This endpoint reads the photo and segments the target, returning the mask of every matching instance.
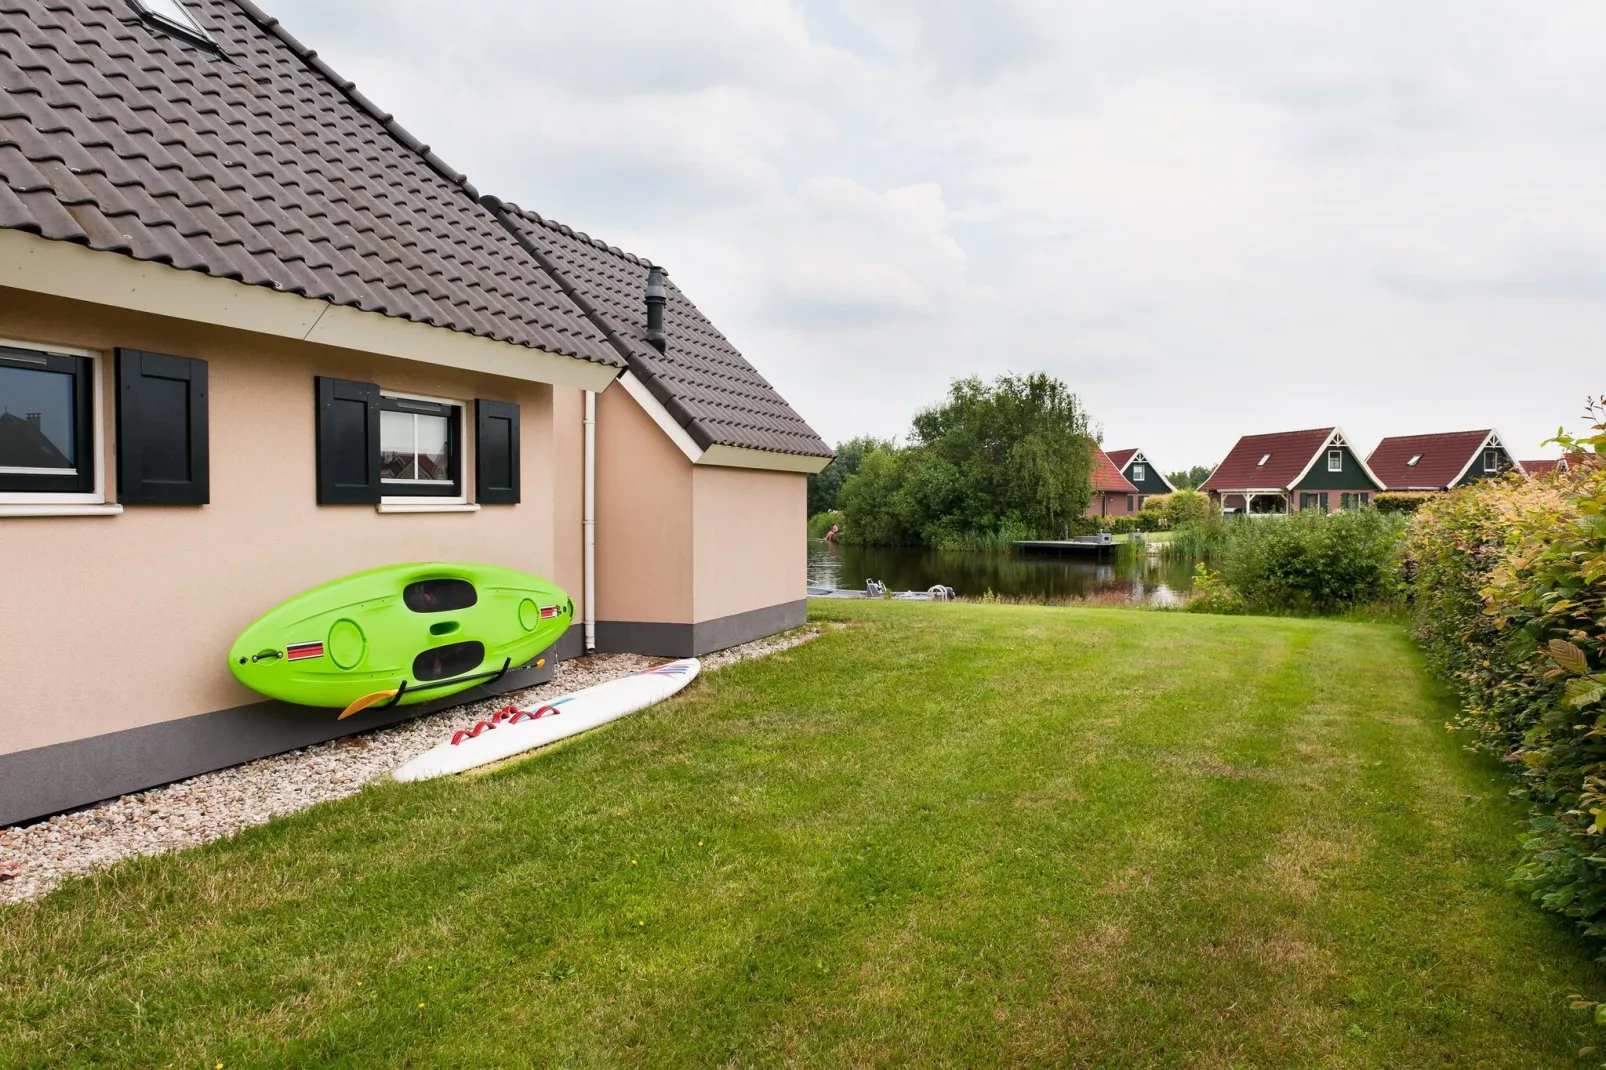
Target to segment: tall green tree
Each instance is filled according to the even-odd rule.
[[[911,444],[902,450],[878,450],[873,479],[865,466],[844,482],[840,497],[850,540],[870,543],[917,542],[932,546],[961,546],[1003,536],[1056,535],[1085,510],[1090,499],[1090,438],[1087,418],[1079,400],[1064,383],[1043,373],[1021,376],[1005,375],[988,384],[975,377],[953,381],[946,400],[915,415]]]
[[[876,449],[891,448],[891,443],[868,436],[859,436],[836,445],[834,461],[822,471],[808,476],[807,508],[810,516],[841,508],[840,491],[846,479],[858,471],[865,455]]]
[[[1206,481],[1213,471],[1212,467],[1196,465],[1186,470],[1181,470],[1167,474],[1166,479],[1179,490],[1191,490],[1196,489]]]

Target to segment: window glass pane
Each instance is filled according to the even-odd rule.
[[[186,8],[177,0],[138,0],[140,7],[158,17],[200,36],[209,38]]]
[[[0,468],[51,469],[69,472],[75,468],[74,383],[71,375],[48,371],[0,367]]]
[[[418,478],[415,471],[416,445],[415,414],[387,411],[381,411],[380,445],[381,451],[380,467],[382,480],[410,480]]]
[[[452,482],[451,461],[448,450],[449,430],[448,418],[444,416],[416,415],[417,455],[415,478],[438,482]]]

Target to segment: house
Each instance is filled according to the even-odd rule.
[[[1162,494],[1174,493],[1176,489],[1158,468],[1151,463],[1140,448],[1106,451],[1111,462],[1119,471],[1122,477],[1137,490],[1136,508],[1140,510],[1147,497]]]
[[[574,596],[577,624],[553,650],[505,675],[496,692],[548,679],[553,661],[588,648],[686,656],[762,636],[804,621],[805,475],[828,464],[831,451],[658,266],[480,192],[248,0],[0,0],[5,109],[0,109],[0,538],[7,641],[0,650],[0,824],[12,823],[487,696],[479,687],[433,705],[369,710],[338,723],[333,712],[268,701],[238,684],[223,662],[231,641],[259,614],[308,588],[363,569],[411,561],[475,561],[521,569],[555,580]]]
[[[1522,460],[1517,463],[1530,477],[1536,479],[1559,472],[1566,473],[1569,469],[1567,457],[1556,458],[1532,460]]]
[[[1092,496],[1085,512],[1085,516],[1123,516],[1135,514],[1139,507],[1139,489],[1124,477],[1109,455],[1096,445],[1092,445],[1090,477],[1092,486]]]
[[[1373,494],[1385,489],[1382,483],[1353,450],[1346,435],[1337,427],[1243,436],[1200,488],[1225,512],[1282,513],[1308,509],[1327,511],[1370,505]]]
[[[1388,437],[1383,439],[1368,457],[1368,464],[1390,491],[1443,491],[1515,470],[1523,472],[1524,466],[1513,460],[1495,429]]]

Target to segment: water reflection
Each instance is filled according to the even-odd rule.
[[[998,594],[1061,600],[1092,598],[1171,602],[1191,589],[1192,563],[1142,556],[1135,558],[1114,555],[1080,558],[1061,558],[987,552],[940,551],[905,547],[830,546],[821,541],[810,541],[808,556],[808,585],[860,590],[872,578],[886,583],[892,590],[924,590],[935,584],[946,584],[963,596],[979,596],[989,589]]]

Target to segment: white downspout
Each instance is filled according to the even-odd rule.
[[[596,640],[596,392],[584,391],[583,527],[584,545],[583,578],[584,651],[588,654],[595,650]]]

